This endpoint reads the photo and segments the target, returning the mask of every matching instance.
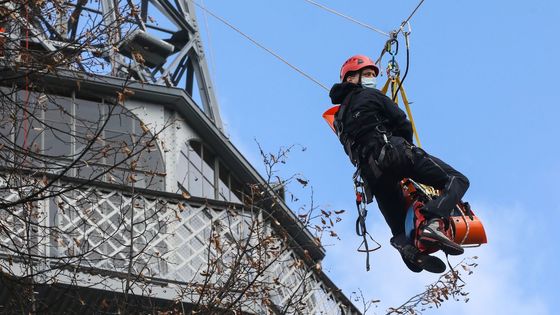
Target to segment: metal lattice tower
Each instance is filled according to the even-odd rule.
[[[69,50],[83,50],[84,56],[93,57],[106,61],[108,65],[104,74],[119,77],[130,75],[136,81],[183,88],[191,97],[199,95],[205,114],[222,130],[219,107],[211,80],[197,25],[193,2],[186,0],[129,0],[125,1],[105,0],[95,1],[77,0],[65,2],[60,8],[56,8],[56,18],[39,16],[31,21],[20,12],[13,12],[16,24],[27,25],[32,36],[31,41],[41,46],[47,53],[60,54],[60,49]],[[105,34],[96,38],[94,44],[74,47],[77,39],[90,22],[92,18],[102,20]],[[82,65],[73,65],[77,70],[87,72],[94,71],[99,73],[99,69],[87,69]],[[8,10],[16,8],[13,3],[9,2],[2,5]],[[199,90],[194,90],[195,83]]]

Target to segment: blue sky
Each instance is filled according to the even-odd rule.
[[[556,74],[560,71],[557,23],[560,18],[560,4],[556,1],[426,1],[412,19],[410,70],[405,84],[424,149],[455,167],[469,177],[471,186],[464,199],[470,202],[486,226],[489,243],[481,248],[467,250],[465,257],[480,256],[474,274],[465,278],[471,297],[470,302],[448,302],[439,310],[430,313],[481,314],[554,314],[560,276],[557,266],[560,256],[555,236],[560,215],[557,178],[560,173],[560,154],[556,129],[560,115]],[[302,173],[313,185],[315,202],[330,208],[347,210],[338,232],[342,240],[329,242],[324,270],[347,294],[360,288],[367,297],[382,300],[374,312],[382,315],[387,307],[398,305],[437,279],[437,275],[410,273],[388,243],[389,232],[374,203],[370,205],[369,229],[384,248],[372,255],[372,271],[365,273],[363,256],[355,251],[360,241],[353,231],[355,214],[351,176],[353,170],[335,137],[321,118],[321,113],[330,106],[328,92],[247,40],[220,22],[198,9],[198,20],[227,133],[233,142],[258,169],[262,170],[255,138],[266,150],[275,151],[280,147],[298,143],[308,149],[304,152],[293,151],[282,174]],[[290,62],[329,87],[338,80],[340,65],[350,56],[358,53],[378,57],[386,37],[320,9],[304,0],[270,1],[227,1],[205,0],[199,2]],[[410,13],[419,1],[334,1],[320,0],[323,4],[387,32],[396,28]],[[405,59],[403,41],[401,37],[401,51],[397,59],[404,68]],[[295,186],[291,189],[304,199],[308,193]]]

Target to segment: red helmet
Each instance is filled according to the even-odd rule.
[[[379,73],[379,69],[372,60],[368,57],[364,55],[356,55],[351,57],[347,60],[345,62],[342,66],[340,76],[341,81],[345,80],[347,74],[350,72],[358,71],[364,68],[369,67],[373,68],[375,72],[376,77]]]

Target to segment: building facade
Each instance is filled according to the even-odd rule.
[[[360,313],[321,270],[320,265],[325,253],[318,240],[275,191],[225,136],[198,34],[192,1],[102,1],[92,5],[87,1],[71,1],[61,5],[32,2],[21,5],[14,1],[2,4],[3,16],[0,38],[2,46],[0,144],[0,266],[2,270],[1,308],[7,312],[14,309],[40,313],[113,312],[139,313],[157,311],[268,314],[356,314]],[[156,10],[159,17],[173,26],[167,33],[169,38],[161,39],[166,30],[163,26],[150,26],[149,10]],[[99,16],[99,37],[88,39],[97,30],[84,21],[84,16]],[[81,37],[87,44],[76,47]],[[52,16],[40,12],[56,12]]]

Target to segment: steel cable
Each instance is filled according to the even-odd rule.
[[[389,37],[391,35],[379,29],[362,22],[355,19],[351,17],[336,11],[336,10],[329,8],[314,1],[310,0],[304,0],[327,11],[337,15],[353,22],[357,24],[367,28],[385,36]]]
[[[264,50],[288,66],[327,91],[329,91],[328,87],[304,71],[297,67],[275,52],[261,44],[245,33],[221,17],[215,14],[204,6],[194,0],[193,3],[204,11],[229,27],[244,37],[255,45]],[[318,3],[312,0],[305,0],[305,1],[325,10],[342,17],[353,22],[376,32],[385,36],[391,37],[391,35],[379,29],[364,23],[357,20]],[[407,18],[401,24],[398,30],[393,34],[397,35],[410,20],[421,6],[425,0],[421,0],[419,3]],[[383,50],[376,63],[380,62],[384,52]]]
[[[293,65],[284,58],[270,49],[261,44],[224,19],[218,16],[197,2],[194,2],[196,5],[207,13],[220,21],[241,35],[260,48],[264,50],[275,57],[282,62],[308,79],[312,81],[324,89],[324,90],[329,91],[330,89],[319,81],[299,68]]]

